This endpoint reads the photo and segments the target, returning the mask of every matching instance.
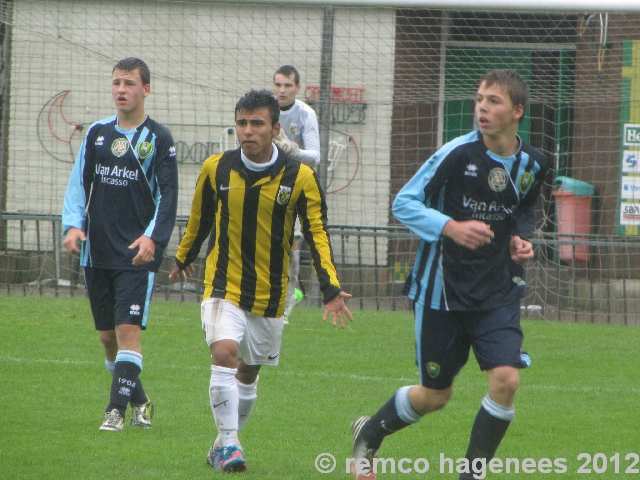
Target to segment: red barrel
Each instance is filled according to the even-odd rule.
[[[585,182],[567,177],[557,177],[554,181],[554,188],[557,188],[552,193],[556,201],[557,233],[564,235],[592,234],[592,198],[595,193],[595,187]],[[586,245],[579,245],[561,244],[558,249],[560,260],[568,262],[588,262],[590,254],[590,247]],[[576,236],[572,237],[561,236],[559,241],[585,241],[589,238]]]
[[[569,235],[580,234],[590,234],[592,231],[592,198],[588,196],[575,196],[573,192],[563,191],[555,191],[551,193],[555,196],[556,202],[556,206],[557,230],[559,234],[565,234]],[[558,249],[560,260],[568,262],[574,261],[579,262],[587,262],[590,254],[590,247],[585,245],[577,245],[561,244]],[[560,241],[584,241],[589,239],[583,237],[560,237]]]

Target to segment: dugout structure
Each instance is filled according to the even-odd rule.
[[[131,55],[143,58],[152,70],[152,93],[146,105],[151,116],[170,128],[177,143],[180,181],[179,222],[167,254],[175,252],[199,167],[208,155],[237,146],[233,128],[233,108],[238,98],[250,88],[270,88],[274,69],[289,62],[303,75],[300,99],[308,101],[319,114],[323,160],[318,172],[327,192],[334,253],[344,287],[356,296],[361,308],[407,308],[400,291],[418,241],[396,223],[389,209],[395,194],[429,156],[445,142],[474,127],[472,101],[476,79],[489,68],[514,68],[526,77],[531,89],[531,102],[519,135],[551,158],[554,168],[539,204],[535,262],[529,269],[527,306],[532,315],[561,320],[638,324],[640,285],[639,272],[640,172],[636,151],[640,150],[640,19],[636,8],[623,2],[608,2],[606,12],[593,2],[539,2],[521,7],[497,2],[296,1],[265,2],[171,1],[64,1],[17,0],[0,2],[0,282],[5,293],[40,294],[72,292],[83,283],[75,262],[61,250],[59,215],[67,179],[87,125],[114,113],[109,91],[111,70],[116,60]],[[553,187],[557,175],[593,185],[592,232],[578,236],[558,232]],[[198,287],[162,284],[158,288],[167,298],[198,299]],[[589,246],[587,260],[558,257],[559,245]],[[305,284],[309,304],[315,302],[312,283]]]

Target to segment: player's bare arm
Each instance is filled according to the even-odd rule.
[[[345,328],[345,321],[344,316],[346,315],[349,320],[353,322],[353,317],[344,300],[347,299],[352,298],[352,295],[343,291],[339,291],[341,292],[325,304],[325,309],[323,317],[323,321],[325,322],[330,311],[331,313],[333,326],[336,326],[337,318],[339,318],[341,328]]]
[[[527,241],[516,235],[511,237],[510,244],[510,254],[513,261],[519,265],[524,266],[532,259],[534,258],[534,254],[532,244],[528,241]]]
[[[133,242],[128,248],[133,249],[138,248],[138,252],[132,260],[132,264],[135,266],[141,266],[146,264],[153,260],[155,252],[155,242],[149,237],[143,235]]]
[[[195,272],[195,266],[192,264],[187,265],[182,271],[179,266],[175,263],[172,271],[169,275],[169,279],[175,279],[180,278],[180,281],[184,282],[188,278],[192,278]]]
[[[460,245],[473,250],[490,243],[494,236],[494,232],[491,230],[489,225],[481,221],[476,220],[458,221],[452,219],[448,221],[443,229],[442,234],[450,238]]]
[[[64,245],[68,252],[72,254],[80,252],[80,243],[86,240],[86,236],[84,232],[80,229],[71,226],[67,232],[66,237],[65,235]]]

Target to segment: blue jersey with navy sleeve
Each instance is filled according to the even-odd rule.
[[[509,245],[512,234],[528,239],[535,228],[535,203],[549,166],[546,156],[522,141],[518,151],[512,157],[500,157],[487,149],[478,130],[452,140],[438,150],[400,191],[392,204],[395,217],[421,238],[410,280],[408,295],[414,302],[439,310],[462,310],[485,311],[512,303],[524,295],[524,269],[510,259]],[[474,250],[468,249],[441,235],[444,226],[451,218],[458,221],[477,220],[488,223],[495,236],[491,243]]]
[[[80,148],[65,194],[63,214],[64,234],[70,227],[83,228],[88,239],[82,246],[80,258],[82,266],[113,269],[142,269],[156,272],[161,262],[164,248],[168,243],[174,227],[177,208],[178,178],[175,146],[170,131],[149,117],[135,130],[124,130],[117,125],[117,116],[112,116],[91,125]],[[147,265],[136,267],[131,263],[138,249],[127,248],[143,234],[156,242],[155,258]]]

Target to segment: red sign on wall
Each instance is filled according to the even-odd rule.
[[[332,87],[331,96],[331,102],[344,103],[363,103],[363,94],[365,90],[364,88],[350,87]],[[305,90],[305,97],[306,101],[316,102],[320,100],[320,86],[307,86]]]

